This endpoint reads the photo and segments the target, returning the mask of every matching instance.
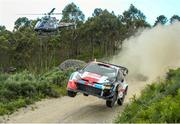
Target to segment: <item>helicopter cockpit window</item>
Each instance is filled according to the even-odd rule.
[[[35,27],[39,27],[41,23],[41,21],[38,21],[36,25],[35,26]]]
[[[45,19],[41,21],[39,25],[39,27],[43,27],[47,25],[48,20],[46,19]]]
[[[57,27],[55,22],[54,21],[53,17],[51,20],[49,20],[48,24],[50,28],[56,28]]]

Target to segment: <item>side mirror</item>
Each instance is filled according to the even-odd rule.
[[[82,68],[81,70],[76,70],[80,73],[82,73],[83,72]]]

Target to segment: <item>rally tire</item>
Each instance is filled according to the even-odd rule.
[[[69,90],[68,89],[67,94],[69,97],[75,97],[77,93]]]
[[[84,93],[83,94],[84,96],[88,96],[88,94]]]
[[[117,93],[116,91],[112,99],[110,100],[106,100],[106,106],[112,108],[114,105],[117,99]]]

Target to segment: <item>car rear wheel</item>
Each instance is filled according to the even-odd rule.
[[[117,93],[116,91],[112,99],[113,100],[107,100],[106,102],[106,106],[109,107],[113,107],[117,99]]]
[[[71,97],[75,97],[77,93],[69,90],[67,91],[67,95]]]

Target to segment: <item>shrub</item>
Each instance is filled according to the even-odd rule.
[[[6,74],[0,73],[0,115],[7,114],[8,114],[16,110],[16,109],[32,103],[35,101],[42,99],[40,98],[51,97],[58,97],[66,94],[66,83],[68,79],[69,74],[73,71],[71,70],[64,72],[60,71],[58,68],[54,68],[48,72],[45,73],[40,75],[36,75],[29,72],[25,70],[25,71],[13,74]]]
[[[156,122],[165,123],[163,122],[170,123],[179,123],[180,121],[180,77],[180,69],[176,69],[178,70],[170,70],[167,74],[167,78],[165,81],[152,84],[147,86],[142,92],[140,97],[136,98],[134,97],[131,103],[132,104],[127,105],[123,113],[116,118],[115,122],[119,123],[130,122],[139,122],[144,123],[148,122],[152,123]]]

